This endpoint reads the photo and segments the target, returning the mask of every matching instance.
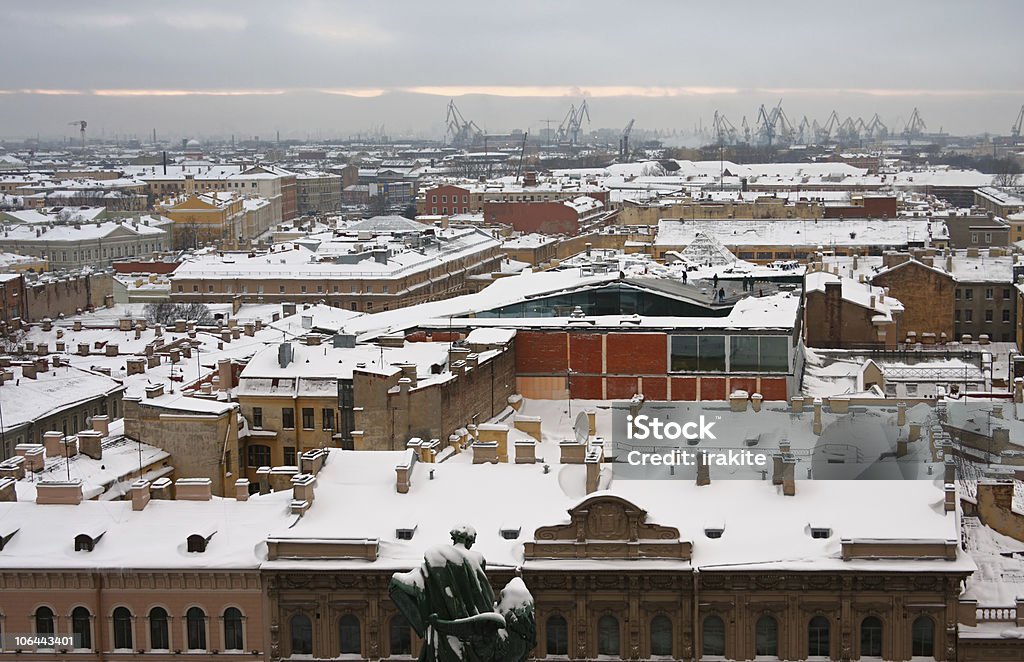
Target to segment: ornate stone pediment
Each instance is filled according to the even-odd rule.
[[[680,541],[678,529],[647,522],[647,512],[621,497],[606,494],[591,497],[569,510],[570,523],[540,527],[535,532],[533,542],[526,542],[524,551],[527,559],[536,558],[660,558],[686,560],[690,558],[691,543]]]

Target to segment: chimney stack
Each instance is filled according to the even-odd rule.
[[[145,479],[139,478],[131,484],[130,489],[132,508],[133,511],[139,511],[143,510],[151,499],[150,490],[151,483]]]

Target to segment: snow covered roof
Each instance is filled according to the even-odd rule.
[[[703,232],[699,232],[680,254],[681,258],[690,263],[715,266],[727,265],[736,262],[737,258],[715,238]]]
[[[656,246],[687,246],[701,233],[713,237],[726,246],[819,246],[904,246],[911,242],[928,243],[932,237],[932,222],[928,220],[894,219],[881,220],[863,219],[771,220],[698,220],[664,219],[659,221]]]
[[[123,388],[119,382],[104,375],[66,365],[43,372],[38,372],[35,379],[24,377],[21,365],[12,365],[9,369],[15,375],[0,387],[0,405],[3,415],[3,430],[9,430],[39,420],[73,405],[111,394]]]
[[[893,322],[893,313],[901,313],[904,309],[903,304],[894,298],[886,295],[883,288],[866,283],[821,271],[806,273],[805,280],[805,289],[806,293],[815,292],[825,292],[827,283],[840,283],[842,298],[863,308],[874,311],[882,320]]]

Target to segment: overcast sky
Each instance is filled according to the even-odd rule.
[[[553,2],[410,1],[244,0],[235,1],[3,0],[0,12],[6,66],[0,81],[0,137],[73,135],[70,120],[86,119],[96,133],[215,136],[232,134],[292,137],[345,136],[384,125],[390,135],[442,133],[446,101],[453,95],[465,115],[489,130],[542,129],[545,117],[560,121],[571,103],[588,96],[593,126],[618,127],[635,116],[638,127],[688,130],[720,109],[738,126],[744,114],[752,124],[759,104],[773,105],[780,99],[794,124],[804,115],[822,122],[834,107],[841,117],[878,114],[892,127],[904,122],[917,105],[930,130],[1007,133],[1024,99],[1024,47],[1019,35],[1024,6],[1019,0],[954,0],[687,2],[680,0]]]

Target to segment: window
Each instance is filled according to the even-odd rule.
[[[389,650],[390,656],[411,656],[411,641],[410,626],[406,618],[400,614],[391,618],[389,625]]]
[[[778,656],[778,624],[774,617],[765,615],[759,618],[755,627],[755,655],[761,655]]]
[[[307,291],[307,286],[305,285],[301,285],[300,288],[300,292],[302,293],[306,293]]]
[[[992,288],[986,288],[985,291],[985,299],[988,300],[992,300],[994,297],[994,289]]]
[[[168,617],[166,610],[161,607],[155,607],[150,610],[149,615],[150,648],[158,650],[169,650],[169,640]]]
[[[811,619],[808,626],[808,656],[815,656],[828,657],[830,653],[830,624],[826,617],[819,615]]]
[[[72,633],[75,637],[75,648],[88,649],[92,649],[91,638],[91,614],[87,608],[80,606],[74,609],[71,614],[72,626]]]
[[[861,646],[860,655],[880,657],[882,654],[882,624],[879,618],[873,617],[868,617],[862,620],[860,634]]]
[[[352,614],[345,614],[339,620],[339,632],[340,654],[361,654],[361,647],[360,624],[358,617]]]
[[[830,537],[832,532],[830,528],[824,528],[812,527],[810,531],[811,537],[815,539],[826,539]]]
[[[600,617],[598,621],[598,655],[620,656],[619,623],[616,617],[608,614]]]
[[[761,336],[759,343],[759,356],[760,370],[763,372],[788,372],[789,368],[788,345],[789,341],[787,337],[783,336]]]
[[[303,408],[301,411],[302,421],[302,425],[303,429],[310,430],[314,428],[314,412],[313,408]]]
[[[987,231],[984,235],[986,245],[987,244],[991,244],[992,240],[992,233]]]
[[[310,618],[303,614],[294,614],[289,621],[291,638],[291,654],[312,654],[312,628]]]
[[[242,622],[242,615],[239,609],[234,607],[230,607],[225,610],[223,615],[224,645],[225,650],[244,650]]]
[[[912,655],[932,657],[934,654],[934,622],[929,616],[921,615],[912,623]]]
[[[187,648],[190,650],[207,650],[206,635],[206,616],[204,611],[198,607],[191,607],[186,613],[187,639]]]
[[[334,430],[334,410],[330,408],[323,408],[322,411],[322,426],[323,430]]]
[[[969,309],[965,309],[964,312],[964,318],[966,322],[972,322],[973,320],[973,310]]]
[[[252,412],[253,427],[257,428],[263,428],[263,413],[261,407],[253,407]]]
[[[113,619],[114,649],[131,649],[133,645],[132,616],[129,610],[124,607],[119,607],[113,610]]]
[[[1001,318],[1003,322],[1010,322],[1010,311],[1009,309],[1005,309],[1001,311]]]
[[[289,466],[297,466],[296,457],[296,451],[295,447],[291,446],[287,446],[283,448],[283,461],[284,465]]]
[[[560,615],[552,615],[547,620],[545,625],[546,639],[546,654],[549,656],[568,654],[568,629],[566,619]]]
[[[735,336],[730,338],[730,370],[736,372],[754,372],[758,370],[759,360],[759,344],[757,336]]]
[[[657,615],[651,620],[650,627],[650,644],[652,656],[672,656],[672,643],[673,629],[671,620],[666,615]]]
[[[279,288],[279,293],[285,293],[285,287],[284,285],[280,285]]]
[[[42,606],[37,608],[34,618],[35,622],[35,634],[40,635],[50,635],[55,633],[54,624],[54,612],[48,607]]]
[[[964,298],[967,300],[973,300],[973,288],[965,288],[964,291]]]
[[[295,425],[294,414],[294,408],[282,408],[282,427],[288,429],[294,429]]]
[[[985,312],[985,322],[992,322],[994,318],[994,313],[992,309],[986,309]]]
[[[973,245],[974,244],[978,242],[978,233],[976,232],[971,232],[970,235],[970,241]]]
[[[1004,288],[1003,291],[1002,297],[1005,301],[1005,299],[1009,299],[1011,296],[1011,290],[1008,288]]]
[[[725,656],[725,630],[724,621],[718,616],[712,615],[704,618],[702,629],[702,654],[710,656],[714,655],[721,656]]]
[[[253,444],[248,446],[248,466],[258,468],[264,466],[271,466],[271,458],[270,447],[266,445]]]

